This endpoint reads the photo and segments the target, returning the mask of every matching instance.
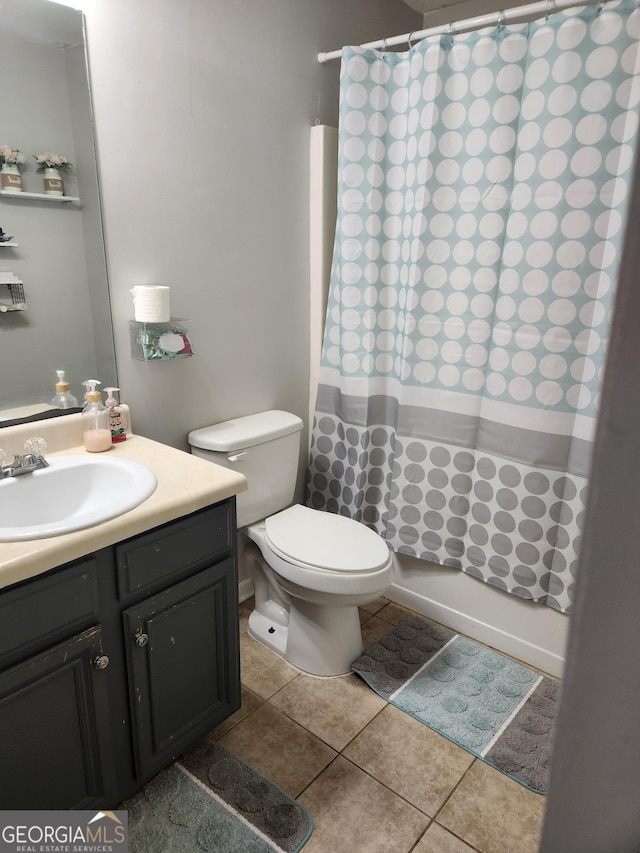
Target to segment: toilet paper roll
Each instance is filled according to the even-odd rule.
[[[168,322],[170,318],[170,290],[169,286],[149,285],[133,286],[130,291],[133,296],[135,320],[139,322]]]

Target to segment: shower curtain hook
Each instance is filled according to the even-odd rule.
[[[387,49],[387,38],[384,38],[383,41],[383,59],[386,59]]]
[[[547,9],[545,18],[545,22],[548,23],[549,21],[550,16],[555,5],[555,4],[554,0],[547,0]]]
[[[411,43],[414,32],[415,31],[411,31],[409,34],[408,39],[407,41],[409,50],[413,49],[412,48],[412,44]]]
[[[504,10],[500,10],[498,14],[498,20],[497,27],[500,32],[503,28],[504,30],[505,20],[505,14]]]

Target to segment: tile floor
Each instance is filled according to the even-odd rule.
[[[254,602],[248,601],[240,606],[242,707],[209,735],[299,800],[314,816],[314,830],[302,853],[531,853],[537,852],[545,799],[485,764],[380,698],[354,674],[328,680],[306,676],[246,634],[246,623]],[[411,612],[383,598],[360,611],[365,648],[376,641]]]

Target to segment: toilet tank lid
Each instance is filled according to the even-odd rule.
[[[299,417],[291,413],[279,410],[271,410],[226,421],[191,431],[188,436],[188,442],[193,447],[219,452],[230,452],[258,445],[290,434],[302,430],[303,422]]]

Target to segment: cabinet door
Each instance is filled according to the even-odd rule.
[[[176,757],[194,741],[239,707],[239,649],[237,607],[237,584],[234,560],[228,559],[124,611],[137,774],[139,782],[144,781]]]
[[[111,765],[112,745],[110,740],[106,672],[99,628],[92,628],[75,637],[0,673],[0,809],[82,809],[103,803],[111,796],[114,776]]]

